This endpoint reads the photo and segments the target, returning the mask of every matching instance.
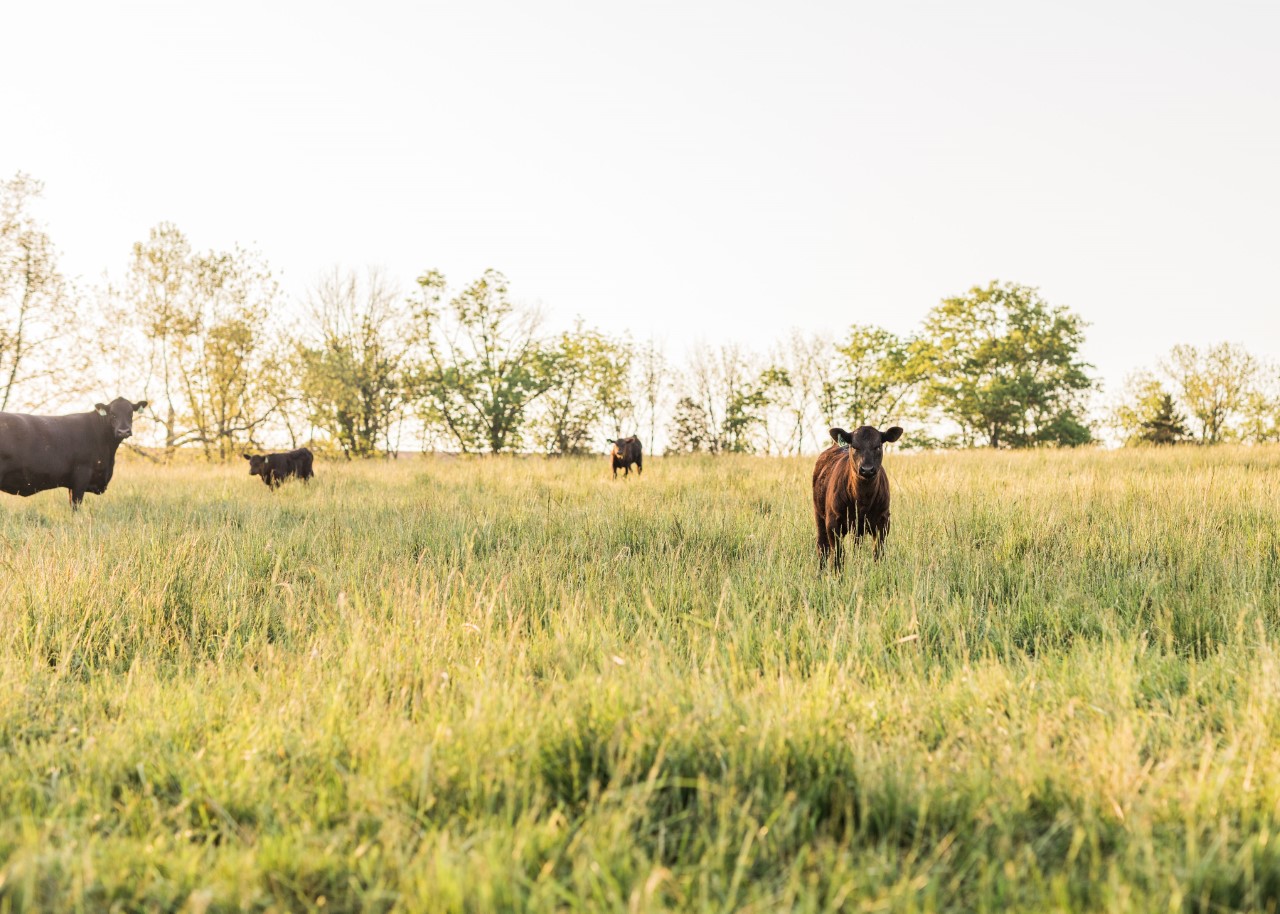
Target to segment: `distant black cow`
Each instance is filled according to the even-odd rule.
[[[262,455],[242,455],[250,464],[249,475],[258,475],[269,488],[275,489],[287,478],[295,476],[306,482],[314,476],[312,452],[305,447],[287,452]]]
[[[95,411],[62,416],[40,416],[0,412],[0,491],[25,497],[52,488],[67,487],[72,510],[78,510],[85,493],[103,494],[112,478],[116,453],[120,444],[132,435],[133,415],[147,406],[146,400],[135,403],[118,397],[108,405],[96,404]]]
[[[612,441],[611,458],[612,471],[614,479],[619,468],[624,469],[624,478],[629,475],[630,467],[634,463],[638,474],[642,474],[642,449],[640,441],[636,435]]]

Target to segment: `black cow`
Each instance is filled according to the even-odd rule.
[[[67,487],[72,510],[78,510],[85,493],[103,494],[112,478],[116,453],[120,444],[132,435],[133,415],[147,406],[146,400],[135,403],[118,397],[109,404],[96,404],[95,411],[62,416],[40,416],[0,412],[0,491],[25,497],[52,488]]]
[[[614,479],[619,468],[624,469],[624,478],[629,475],[631,465],[635,464],[638,475],[642,473],[642,449],[640,440],[635,435],[630,437],[611,440],[611,463]]]
[[[265,484],[272,489],[276,488],[287,478],[295,476],[306,482],[314,476],[312,452],[305,447],[287,452],[262,455],[241,455],[250,463],[249,474],[260,476]]]

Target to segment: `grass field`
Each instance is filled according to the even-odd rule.
[[[882,564],[855,550],[842,576],[817,576],[807,459],[654,459],[641,480],[610,482],[606,461],[432,460],[317,466],[318,480],[271,494],[241,466],[161,468],[133,461],[74,518],[61,491],[0,504],[0,910],[363,910],[804,911],[1275,910],[1280,890],[1280,448],[889,456],[895,523]]]

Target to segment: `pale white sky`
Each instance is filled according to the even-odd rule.
[[[838,331],[857,320],[909,332],[939,299],[997,277],[1033,285],[1091,321],[1087,354],[1113,390],[1130,368],[1151,362],[1177,342],[1237,341],[1270,358],[1280,354],[1280,2],[647,2],[227,2],[25,2],[5,4],[0,37],[0,176],[24,169],[47,182],[43,215],[73,274],[122,273],[131,243],[162,219],[176,222],[200,248],[246,243],[262,249],[290,291],[299,294],[323,267],[381,265],[408,284],[423,268],[439,267],[458,285],[491,266],[507,273],[517,299],[545,305],[561,325],[578,315],[609,331],[664,338],[674,355],[693,339],[734,340],[762,349],[791,326]]]

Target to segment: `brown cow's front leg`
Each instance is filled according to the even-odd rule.
[[[849,526],[846,519],[838,517],[834,518],[828,516],[825,526],[825,532],[829,550],[831,567],[834,571],[838,572],[843,568],[844,554],[843,538],[848,532]]]
[[[888,534],[890,525],[887,517],[882,524],[874,530],[875,543],[873,556],[876,561],[881,560],[884,552],[884,544]]]

